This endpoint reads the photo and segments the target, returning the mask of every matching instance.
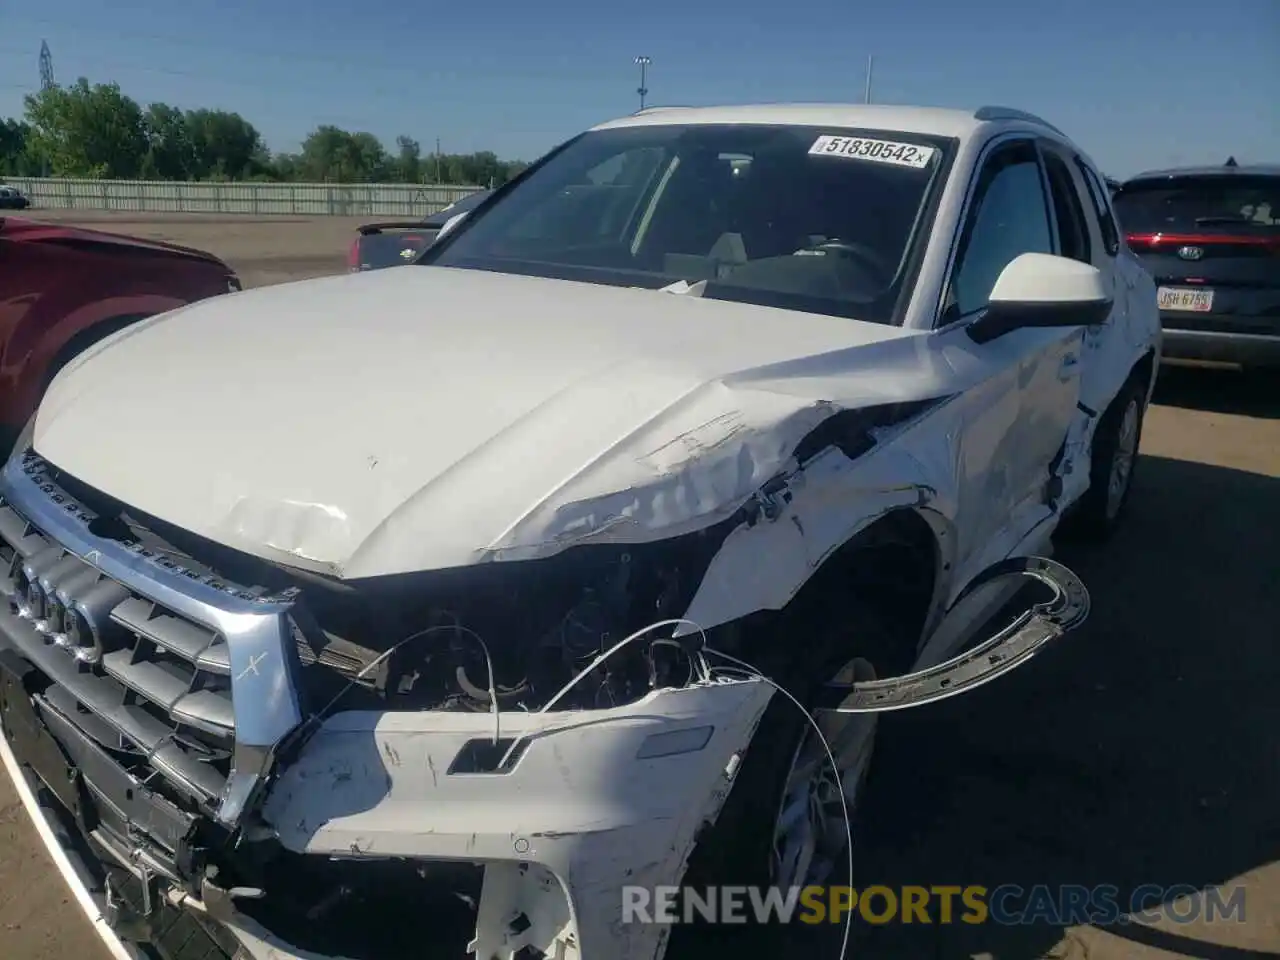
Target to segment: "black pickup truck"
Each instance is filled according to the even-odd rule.
[[[374,223],[361,226],[349,252],[348,267],[350,273],[401,265],[410,262],[431,245],[447,221],[458,214],[469,212],[481,204],[494,191],[485,189],[470,194],[421,220]]]

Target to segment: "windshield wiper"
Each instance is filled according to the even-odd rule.
[[[1196,218],[1194,222],[1198,225],[1227,224],[1254,224],[1256,221],[1239,216],[1206,216]]]

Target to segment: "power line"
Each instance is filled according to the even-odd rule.
[[[242,69],[246,61],[256,61],[275,70],[282,62],[302,64],[309,63],[326,66],[330,72],[335,68],[363,77],[380,74],[400,80],[408,76],[420,78],[425,75],[412,64],[382,63],[339,53],[307,52],[276,48],[248,48],[238,39],[235,53],[237,69]],[[102,32],[102,36],[124,41],[148,41],[160,44],[163,48],[182,47],[209,53],[209,42],[191,36],[113,29]],[[120,69],[213,79],[219,78],[212,74],[143,66],[135,62],[118,65]],[[21,16],[14,21],[28,25],[65,27],[65,21]],[[452,80],[452,74],[441,77],[428,72],[427,79]],[[237,84],[262,90],[261,81]],[[404,87],[399,86],[395,95],[404,99]],[[7,30],[2,36],[11,39]],[[62,65],[66,67],[64,50]],[[103,64],[111,69],[115,64]]]
[[[264,82],[249,75],[234,77],[222,76],[214,73],[104,60],[95,58],[82,73],[91,76],[107,76],[111,78],[104,82],[120,82],[114,78],[117,71],[162,76],[189,78],[232,89],[261,92]],[[348,87],[357,90],[364,100],[384,100],[402,103],[404,99],[404,86],[391,87],[381,84],[377,86]],[[365,123],[368,119],[345,114],[323,114],[327,119],[319,122],[352,123]],[[0,89],[36,90],[41,89],[27,84],[0,84]],[[8,51],[21,52],[18,47],[0,43],[0,53]],[[131,90],[122,88],[124,93],[129,94]],[[145,102],[173,102],[149,100]]]

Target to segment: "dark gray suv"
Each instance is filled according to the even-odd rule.
[[[1280,366],[1280,166],[1239,165],[1232,159],[1220,167],[1173,169],[1143,173],[1124,182],[1114,194],[1114,206],[1131,248],[1145,263],[1156,281],[1164,335],[1163,356],[1172,359],[1219,361],[1246,367]]]

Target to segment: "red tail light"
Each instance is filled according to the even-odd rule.
[[[358,237],[352,243],[349,249],[347,259],[348,272],[359,272],[360,268],[359,251],[360,245]]]
[[[1178,233],[1132,233],[1127,235],[1129,246],[1134,249],[1155,251],[1184,245],[1211,246],[1264,247],[1280,254],[1280,237],[1265,237],[1234,235]]]

